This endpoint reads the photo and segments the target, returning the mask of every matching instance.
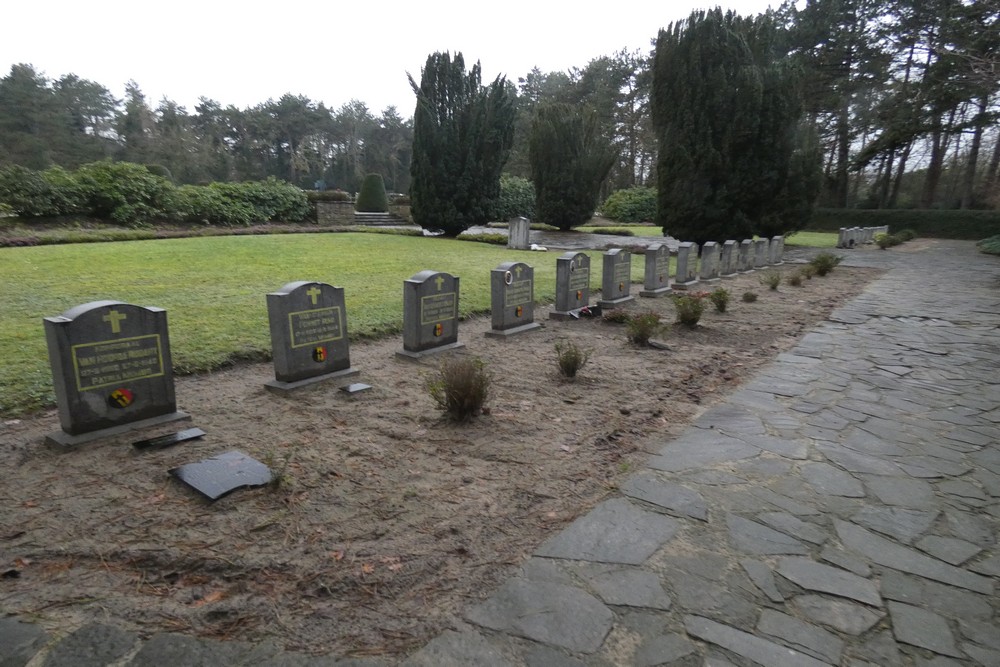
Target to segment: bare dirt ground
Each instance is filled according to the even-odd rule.
[[[403,657],[449,626],[465,606],[485,598],[538,544],[608,495],[644,458],[838,306],[859,292],[878,272],[840,267],[829,276],[769,292],[754,273],[721,283],[734,294],[728,313],[708,309],[696,330],[676,326],[670,299],[638,299],[629,308],[662,312],[667,350],[629,345],[623,325],[594,320],[548,321],[546,307],[535,310],[543,329],[506,340],[487,339],[488,316],[461,323],[462,353],[482,358],[495,375],[488,413],[462,425],[443,420],[425,386],[438,372],[436,358],[416,363],[395,359],[401,339],[353,344],[350,360],[373,390],[350,397],[329,382],[285,398],[265,391],[262,383],[274,377],[270,364],[246,365],[213,374],[177,379],[178,403],[208,435],[168,449],[137,453],[130,442],[188,427],[183,422],[66,450],[45,447],[42,436],[59,428],[55,411],[0,423],[0,612],[26,617],[63,633],[91,621],[112,622],[147,635],[160,631],[249,640],[271,639],[293,651]],[[168,474],[170,468],[235,449],[268,463],[280,476],[280,486],[238,490],[212,504]],[[569,339],[593,353],[575,382],[559,376],[554,342]],[[739,300],[746,289],[760,294],[756,304]]]

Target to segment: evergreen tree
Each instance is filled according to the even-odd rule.
[[[597,114],[591,110],[580,112],[574,107],[563,103],[538,107],[533,121],[529,144],[529,156],[536,197],[535,211],[536,219],[565,231],[584,223],[591,217],[598,200],[601,185],[616,162],[618,153],[601,131],[601,124]]]
[[[434,53],[429,56],[423,69],[419,86],[410,75],[409,81],[418,99],[414,113],[413,152],[411,163],[411,212],[415,222],[426,229],[440,229],[450,236],[456,236],[471,226],[488,222],[492,204],[499,194],[499,179],[512,147],[515,112],[515,99],[504,78],[499,76],[488,86],[481,85],[481,67],[478,63],[467,73],[462,54]]]

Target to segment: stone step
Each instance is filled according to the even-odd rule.
[[[388,212],[383,213],[379,212],[372,213],[366,212],[354,212],[355,224],[376,226],[381,225],[403,225],[408,222],[394,213]]]

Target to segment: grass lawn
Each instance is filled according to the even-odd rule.
[[[799,246],[821,248],[835,248],[837,243],[838,237],[838,233],[799,231],[787,236],[785,242],[787,246]]]
[[[0,280],[4,286],[0,299],[0,416],[12,417],[54,402],[42,320],[80,304],[100,300],[113,300],[167,309],[175,371],[182,373],[207,371],[237,359],[262,359],[271,356],[265,294],[295,280],[314,280],[345,288],[348,326],[352,338],[398,333],[402,328],[402,282],[425,268],[448,272],[461,278],[460,310],[462,315],[489,312],[490,270],[505,261],[524,261],[535,268],[535,301],[554,301],[556,259],[562,252],[540,253],[509,250],[501,246],[445,239],[360,233],[212,237],[0,249]],[[591,289],[600,289],[601,252],[592,250]],[[632,264],[632,281],[642,282],[644,263],[638,256]]]

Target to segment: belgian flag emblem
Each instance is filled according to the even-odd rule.
[[[523,316],[523,307],[519,305],[518,307],[517,305],[515,312],[515,316],[519,318]]]
[[[135,396],[131,390],[124,388],[114,390],[109,396],[108,401],[109,405],[114,408],[125,408],[132,404]]]
[[[439,337],[443,335],[443,325],[440,323],[436,323],[434,329],[434,335],[435,337]]]
[[[314,348],[312,356],[314,361],[318,363],[326,361],[327,357],[327,351],[325,347],[320,346],[315,348]]]

